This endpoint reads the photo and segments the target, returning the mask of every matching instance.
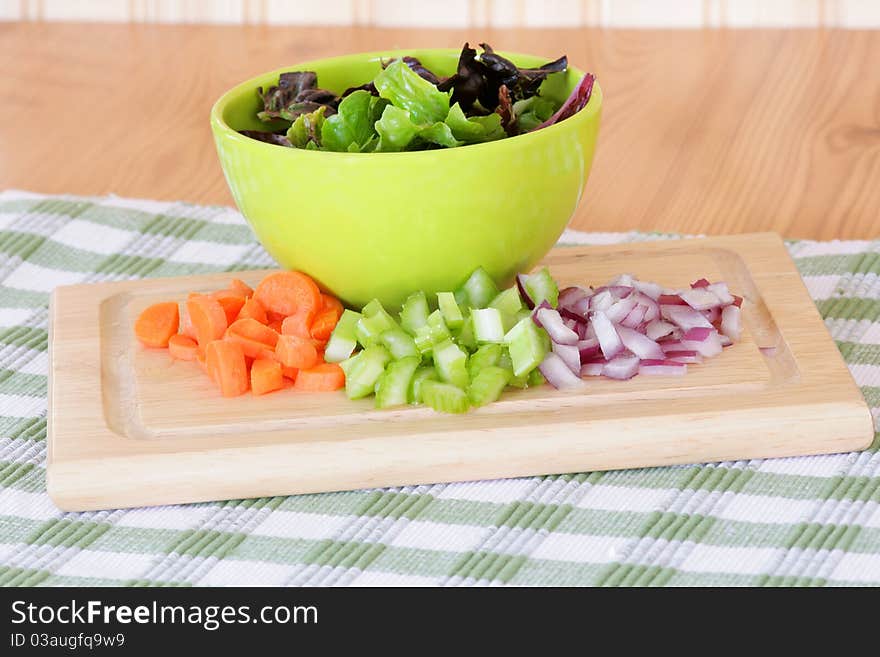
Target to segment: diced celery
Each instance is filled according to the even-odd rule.
[[[446,324],[441,311],[438,309],[430,314],[427,321],[427,325],[430,329],[431,340],[435,344],[439,343],[451,338],[451,334],[447,325]]]
[[[469,378],[467,368],[467,353],[451,340],[447,340],[434,346],[433,354],[434,364],[438,374],[443,381],[464,389],[469,383]]]
[[[421,385],[426,380],[437,380],[437,375],[435,369],[430,366],[422,366],[416,370],[411,380],[408,395],[409,404],[417,404],[422,402]]]
[[[503,341],[505,335],[501,311],[496,308],[475,309],[471,310],[471,317],[475,337],[478,343],[499,343]]]
[[[376,408],[382,408],[407,404],[410,384],[414,374],[418,368],[420,360],[417,356],[412,356],[393,361],[387,365],[383,374],[379,377],[376,387]]]
[[[424,292],[420,291],[409,296],[404,303],[400,315],[400,323],[403,329],[412,335],[415,335],[417,330],[427,324],[427,320],[429,313],[429,308],[426,297]]]
[[[496,308],[502,312],[502,314],[514,315],[524,308],[523,302],[517,286],[513,286],[504,290],[494,297],[488,307]]]
[[[499,290],[492,279],[481,266],[474,270],[470,276],[455,294],[456,299],[460,305],[468,305],[475,308],[485,308],[493,298],[498,295]]]
[[[382,333],[389,330],[398,328],[398,324],[387,312],[378,300],[373,300],[366,305],[362,310],[362,316],[358,321],[356,327],[356,335],[361,345],[365,347],[377,344]]]
[[[324,358],[325,362],[341,362],[350,357],[358,343],[356,331],[358,322],[361,318],[361,314],[351,310],[345,309],[332,333],[325,349]]]
[[[362,351],[356,353],[350,357],[338,363],[339,364],[347,378],[353,368],[359,361],[362,356],[363,352]]]
[[[559,291],[556,283],[550,274],[548,269],[545,267],[539,271],[524,277],[524,288],[536,306],[546,300],[551,306],[555,308],[557,304]]]
[[[512,377],[510,371],[500,367],[494,366],[489,366],[481,369],[469,386],[468,393],[468,397],[474,406],[482,406],[495,401],[499,398],[502,392]]]
[[[484,344],[468,358],[468,371],[472,381],[480,371],[486,367],[497,366],[504,350],[503,346],[499,344]],[[512,367],[510,371],[512,375]]]
[[[448,328],[455,329],[461,327],[464,322],[464,317],[458,305],[452,292],[437,292],[438,307]]]
[[[477,348],[477,342],[474,335],[472,318],[469,316],[465,319],[464,323],[455,336],[455,339],[458,344],[469,351]]]
[[[470,403],[467,393],[460,387],[427,379],[422,381],[421,390],[424,403],[439,412],[454,413],[465,413],[470,409]]]
[[[372,346],[365,349],[351,360],[355,360],[346,371],[346,392],[349,398],[355,399],[367,396],[374,392],[375,386],[385,367],[391,357],[388,351],[382,346]]]
[[[516,324],[503,339],[508,347],[513,368],[514,378],[527,374],[541,363],[549,348],[546,341],[546,333],[539,329],[530,317],[525,317]]]
[[[545,378],[540,370],[536,368],[529,373],[528,378],[528,387],[534,387],[542,385],[547,382]]]
[[[397,360],[408,357],[414,357],[419,356],[419,351],[414,340],[403,329],[391,329],[381,334],[380,341],[389,351],[393,359]]]
[[[432,336],[432,330],[427,324],[417,329],[414,336],[414,343],[419,353],[425,356],[430,356],[434,342]]]

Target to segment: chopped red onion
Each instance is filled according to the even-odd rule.
[[[741,332],[741,312],[740,308],[734,305],[729,305],[722,310],[721,317],[721,332],[732,340],[737,342],[740,338]]]
[[[690,350],[682,350],[678,351],[665,351],[665,358],[670,361],[684,363],[701,363],[702,359],[698,352]]]
[[[721,353],[722,347],[719,334],[713,331],[706,339],[698,341],[696,340],[687,340],[683,339],[680,343],[683,350],[692,350],[697,351],[702,357],[714,357]]]
[[[578,340],[578,334],[573,330],[565,325],[558,311],[549,307],[545,307],[543,303],[533,313],[534,321],[540,326],[545,329],[553,342],[568,345],[575,345]]]
[[[685,290],[680,293],[681,298],[692,308],[696,310],[707,310],[720,304],[718,297],[706,287],[700,287],[689,290]]]
[[[708,339],[711,334],[714,333],[714,329],[702,327],[694,327],[685,332],[683,338],[684,340],[701,341]]]
[[[728,305],[734,303],[734,298],[730,293],[727,284],[722,282],[710,284],[707,289],[717,296],[722,305]]]
[[[596,311],[591,314],[591,323],[595,331],[602,352],[606,359],[610,359],[617,355],[623,349],[623,345],[617,331],[612,323],[604,313],[600,311]]]
[[[630,328],[636,328],[643,322],[647,311],[647,307],[642,305],[637,305],[620,323],[622,326]]]
[[[593,338],[589,339],[580,340],[577,344],[581,361],[584,362],[591,358],[596,357],[600,352],[600,347],[597,339]]]
[[[534,309],[535,303],[528,293],[525,284],[527,274],[518,274],[516,277],[516,284],[521,297],[529,309]]]
[[[598,376],[602,375],[605,364],[602,362],[591,362],[583,365],[580,370],[580,376]]]
[[[687,365],[683,363],[679,362],[664,360],[642,360],[639,366],[638,375],[644,375],[679,376],[684,375],[687,371]]]
[[[578,374],[573,373],[571,370],[557,353],[551,351],[547,354],[542,362],[539,366],[539,369],[547,381],[557,389],[570,389],[582,387],[583,383]]]
[[[647,326],[645,328],[647,337],[655,341],[661,338],[672,334],[676,327],[672,324],[663,320],[655,319],[648,322]]]
[[[574,303],[570,308],[573,312],[585,318],[588,313],[590,305],[590,296],[581,299]]]
[[[578,286],[570,286],[560,291],[557,306],[560,307],[570,307],[580,300],[588,298],[591,294],[589,291],[582,287]]]
[[[628,285],[611,284],[611,285],[599,287],[595,290],[594,295],[606,292],[610,293],[615,300],[623,299],[627,297],[632,293],[634,289],[632,286]]]
[[[597,291],[590,299],[590,311],[604,311],[610,308],[614,304],[615,299],[610,292],[607,290]]]
[[[664,293],[659,296],[657,300],[661,306],[666,305],[678,305],[685,306],[688,304],[676,293]]]
[[[698,311],[686,306],[661,305],[661,316],[675,324],[685,331],[695,327],[700,327],[713,328],[711,323]]]
[[[613,303],[605,312],[606,315],[611,322],[616,324],[621,322],[637,305],[637,300],[631,296],[629,296]]]
[[[704,278],[701,278],[691,284],[691,288],[693,289],[706,287],[710,285],[709,281]]]
[[[663,349],[655,342],[642,333],[630,328],[623,326],[619,326],[617,330],[619,337],[625,348],[640,359],[664,359],[664,354]]]
[[[641,281],[633,279],[630,284],[638,291],[655,301],[657,301],[663,292],[663,287],[656,283]]]
[[[579,374],[581,363],[581,358],[580,351],[577,345],[566,345],[552,342],[552,351],[558,355],[574,374]]]
[[[639,358],[634,355],[627,356],[623,355],[610,360],[603,368],[602,374],[610,378],[622,380],[630,379],[638,373],[639,367]]]

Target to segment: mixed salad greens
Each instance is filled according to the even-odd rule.
[[[256,89],[263,108],[256,115],[264,122],[287,121],[289,125],[280,131],[241,130],[241,134],[262,141],[287,147],[340,152],[388,152],[446,148],[491,141],[546,127],[567,118],[586,106],[591,95],[594,77],[587,73],[562,105],[539,94],[541,84],[549,75],[567,70],[567,58],[563,56],[538,68],[520,68],[484,43],[480,54],[466,43],[463,47],[455,74],[445,78],[437,76],[414,57],[406,56],[383,63],[383,68],[371,82],[345,90],[340,96],[319,87],[316,73],[311,71],[282,72],[277,86]]]

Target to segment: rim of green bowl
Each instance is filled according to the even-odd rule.
[[[244,136],[227,124],[222,117],[225,106],[233,99],[244,93],[253,93],[257,80],[269,76],[279,75],[283,72],[311,67],[346,59],[361,58],[373,61],[411,54],[415,52],[458,55],[460,50],[452,48],[413,48],[365,52],[311,60],[261,73],[242,82],[223,93],[211,108],[210,119],[212,127],[231,139],[257,147],[270,149],[274,152],[285,151],[290,153],[286,156],[332,156],[364,159],[371,156],[392,157],[436,157],[440,153],[450,153],[473,152],[478,149],[503,148],[552,135],[561,130],[574,129],[596,117],[602,109],[603,94],[598,81],[594,82],[592,94],[587,105],[574,115],[558,123],[542,129],[494,141],[451,148],[414,151],[367,153],[355,153],[288,148],[282,149],[277,146]],[[496,51],[501,55],[515,60],[520,57],[537,58],[541,56],[507,51]],[[584,74],[583,70],[569,65],[567,71],[580,79]]]

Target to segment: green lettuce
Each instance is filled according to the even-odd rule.
[[[429,125],[444,121],[449,111],[450,92],[441,92],[435,85],[419,76],[403,61],[399,59],[392,62],[375,77],[374,84],[380,97],[388,100],[395,106],[408,112],[413,123],[417,125]]]
[[[374,124],[387,104],[386,100],[371,95],[368,91],[358,90],[345,97],[340,103],[337,113],[323,120],[321,128],[321,145],[324,150],[343,152],[367,152],[374,149],[377,139]]]
[[[288,140],[293,147],[300,148],[316,149],[321,147],[321,139],[322,127],[325,120],[325,116],[326,107],[322,106],[310,113],[299,115],[288,130],[286,135]]]
[[[522,133],[528,132],[550,118],[557,109],[557,105],[546,99],[539,96],[533,96],[526,99],[517,101],[513,105],[513,109],[519,130]]]
[[[500,114],[494,113],[484,116],[466,117],[459,104],[455,103],[450,109],[445,120],[455,138],[461,142],[466,144],[487,142],[503,138],[507,135],[502,126]]]
[[[379,138],[375,151],[386,152],[392,152],[416,149],[430,144],[434,144],[446,147],[454,147],[463,143],[456,139],[448,125],[441,121],[423,124],[417,124],[413,119],[409,111],[400,108],[393,105],[387,105],[384,110],[382,115],[375,125]]]

